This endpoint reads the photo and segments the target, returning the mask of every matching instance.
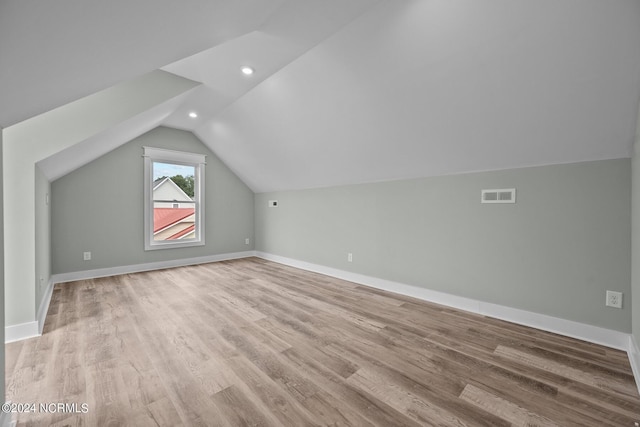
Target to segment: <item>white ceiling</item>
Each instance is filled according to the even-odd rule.
[[[92,161],[125,143],[161,125],[196,89],[192,89],[161,103],[141,113],[124,120],[113,126],[98,132],[76,144],[55,153],[38,162],[39,167],[49,181],[53,181]]]
[[[192,8],[172,6],[175,2],[163,1],[146,23],[143,8],[134,8],[124,24],[112,27],[94,22],[105,13],[116,21],[124,19],[100,2],[65,1],[85,11],[81,24],[47,6],[34,21],[35,7],[30,1],[0,3],[0,124],[7,125],[159,66],[165,70],[204,84],[149,114],[146,127],[138,117],[133,128],[124,123],[85,146],[118,146],[157,123],[193,131],[256,192],[293,189],[630,156],[640,93],[640,3],[636,0],[400,0],[189,1]],[[49,163],[63,172],[74,169],[73,158],[86,158],[80,145],[73,154],[50,159]],[[23,74],[5,70],[3,53],[26,69]],[[7,22],[24,37],[7,44]],[[254,66],[256,72],[251,78],[239,74],[240,65]],[[61,26],[44,17],[48,13],[65,21]],[[127,11],[133,7],[111,4],[114,10]],[[198,111],[199,118],[188,118],[188,111]],[[18,22],[29,22],[25,31]]]
[[[0,127],[5,127],[163,66],[254,30],[283,4],[285,0],[111,0],[107,1],[93,0],[1,0],[0,5]]]
[[[163,67],[163,70],[203,83],[204,87],[169,118],[165,123],[168,126],[189,130],[193,130],[234,102],[275,73],[293,61],[377,2],[372,0],[340,0],[306,1],[294,0],[286,2],[258,29],[229,41]],[[254,74],[249,77],[242,74],[239,69],[244,65],[254,68]],[[201,117],[197,120],[193,120],[188,117],[189,111],[197,111]]]
[[[324,186],[629,156],[635,128],[640,78],[640,3],[636,1],[511,1],[445,0],[383,3],[325,41],[270,78],[195,131],[255,192]]]

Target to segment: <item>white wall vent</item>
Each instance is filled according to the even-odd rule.
[[[516,189],[512,188],[510,189],[489,189],[481,190],[481,203],[515,203]]]

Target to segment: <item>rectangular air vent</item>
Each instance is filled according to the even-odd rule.
[[[515,188],[510,189],[486,189],[481,191],[481,203],[515,203]]]

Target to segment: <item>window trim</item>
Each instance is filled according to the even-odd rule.
[[[204,228],[205,208],[205,175],[206,155],[151,147],[143,146],[144,166],[144,239],[145,251],[163,249],[170,249],[205,245],[205,232]],[[195,212],[195,238],[189,241],[179,240],[154,241],[153,236],[153,162],[163,162],[190,166],[194,166],[195,182],[194,190]]]

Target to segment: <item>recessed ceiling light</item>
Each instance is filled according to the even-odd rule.
[[[254,70],[254,69],[248,66],[243,66],[241,69],[241,70],[243,74],[248,76],[253,74]]]
[[[189,117],[193,118],[197,118],[198,116],[199,115],[195,112],[191,112],[187,115],[189,115]]]

